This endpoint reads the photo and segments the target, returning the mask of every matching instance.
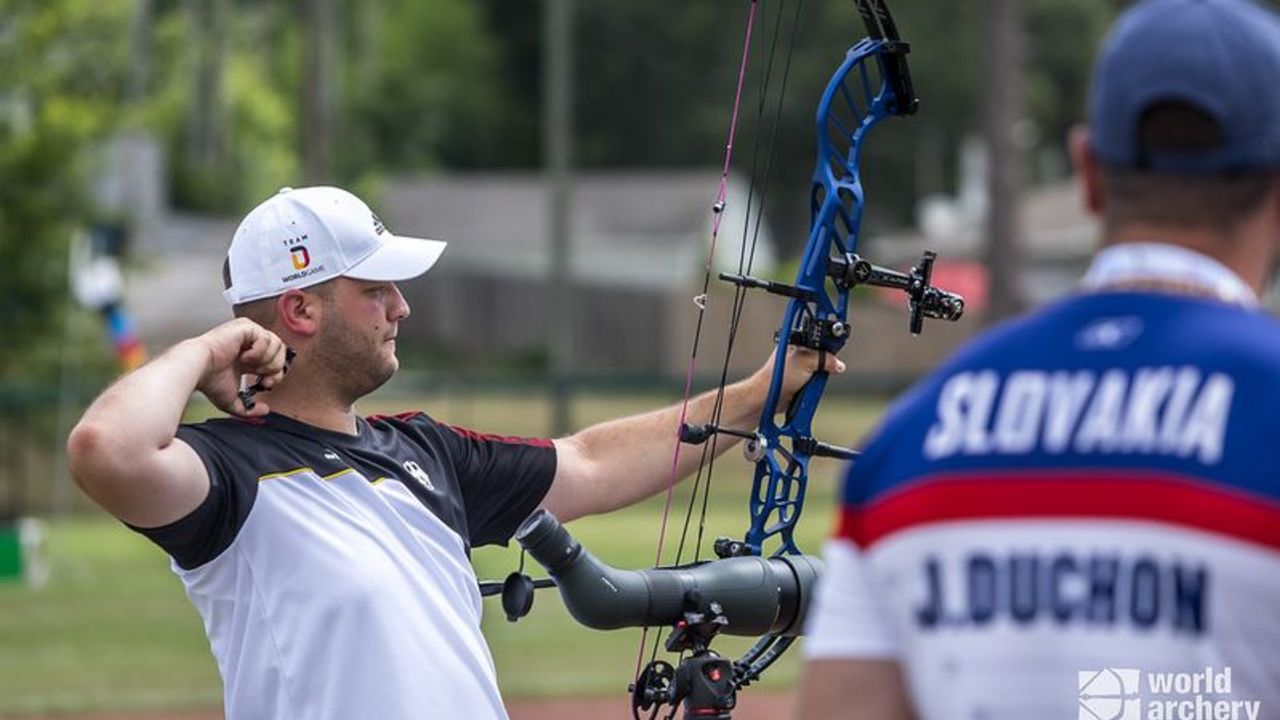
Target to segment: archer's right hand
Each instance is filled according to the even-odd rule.
[[[275,387],[285,377],[287,345],[275,334],[247,318],[239,318],[218,326],[195,339],[205,347],[209,354],[208,363],[197,387],[215,406],[227,413],[250,417],[265,415],[269,410],[268,404],[260,398],[247,409],[238,394],[242,375],[255,375],[264,392]]]

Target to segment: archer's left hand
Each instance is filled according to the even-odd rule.
[[[818,370],[819,351],[791,346],[788,350],[784,366],[784,375],[781,393],[775,413],[784,411],[788,406],[792,398]],[[774,353],[770,354],[764,365],[747,380],[760,389],[760,397],[764,398],[767,393],[774,370]],[[831,374],[843,373],[846,365],[832,353],[825,353],[825,371]]]

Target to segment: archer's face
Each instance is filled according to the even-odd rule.
[[[399,321],[410,315],[409,306],[394,283],[337,278],[331,296],[325,299],[323,321],[314,346],[324,359],[335,386],[346,399],[353,402],[385,383],[398,370],[398,360],[395,353]]]

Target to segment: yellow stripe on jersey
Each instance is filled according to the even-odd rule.
[[[316,473],[313,469],[306,466],[301,467],[286,471],[266,474],[259,476],[257,481],[262,482],[268,480],[277,479],[291,476],[305,472]]]
[[[265,474],[258,477],[258,482],[289,477],[304,473],[317,474],[315,470],[308,466],[304,466],[287,471]],[[347,474],[358,474],[354,468],[344,468],[333,473],[318,478],[324,481],[330,481]],[[375,485],[387,479],[386,477],[379,477],[370,482]]]

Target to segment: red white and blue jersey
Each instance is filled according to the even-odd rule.
[[[1098,668],[1136,668],[1146,672],[1190,672],[1231,667],[1232,695],[1280,713],[1280,436],[1275,419],[1280,403],[1280,323],[1261,311],[1217,298],[1102,289],[1065,300],[983,335],[894,405],[845,476],[837,535],[828,545],[828,569],[810,625],[806,653],[812,658],[897,659],[902,665],[920,718],[1076,718],[1078,672]]]

